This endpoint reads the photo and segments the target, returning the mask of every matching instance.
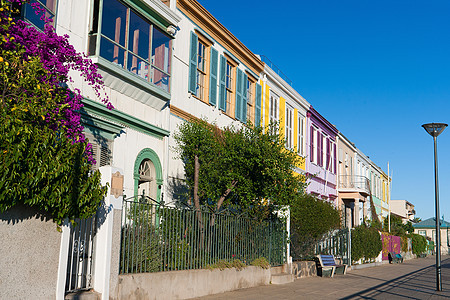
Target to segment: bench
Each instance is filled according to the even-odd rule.
[[[395,252],[389,252],[388,255],[389,263],[403,263],[403,258],[400,253],[396,254]]]
[[[331,275],[328,277],[334,277],[334,274],[346,274],[347,269],[347,265],[343,264],[336,264],[336,259],[335,261],[334,255],[323,255],[323,254],[317,256],[320,266],[317,267],[321,270],[317,273],[323,277],[329,275],[327,274]]]

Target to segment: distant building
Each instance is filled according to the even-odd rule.
[[[429,238],[436,244],[436,218],[430,218],[413,225],[414,229],[414,233],[419,234],[425,237]],[[441,242],[441,254],[450,254],[449,249],[450,235],[449,231],[450,223],[442,219],[440,220]]]
[[[344,226],[352,228],[363,223],[364,219],[368,214],[370,187],[370,183],[367,177],[363,175],[356,175],[358,171],[355,167],[356,154],[358,150],[353,143],[348,140],[342,133],[339,133],[338,137],[338,195],[339,207],[342,212]]]
[[[406,200],[391,200],[391,214],[395,215],[401,218],[404,224],[408,221],[412,221],[415,217],[415,214],[414,205],[409,202]]]

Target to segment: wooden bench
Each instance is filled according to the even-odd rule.
[[[317,257],[320,265],[318,269],[320,269],[319,273],[322,277],[326,276],[329,274],[331,275],[328,277],[334,277],[334,274],[346,274],[347,269],[347,265],[343,264],[336,264],[336,259],[335,261],[334,255],[318,255]]]
[[[395,252],[389,252],[388,255],[389,263],[403,263],[403,258],[400,253],[396,254]]]

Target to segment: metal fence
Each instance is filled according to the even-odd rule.
[[[351,258],[351,242],[350,231],[348,228],[344,228],[344,229],[332,231],[316,244],[316,254],[331,254],[337,257],[341,258],[344,264],[350,264]]]
[[[123,201],[120,274],[195,269],[205,268],[222,260],[232,261],[238,259],[249,265],[254,259],[262,257],[266,258],[272,266],[280,265],[286,262],[286,249],[287,237],[285,224],[279,220],[271,220],[259,221],[230,210],[224,210],[219,213],[214,213],[204,209],[199,211],[189,207],[177,207],[165,206],[146,199],[138,202],[133,199]]]
[[[367,193],[368,194],[370,194],[370,183],[367,177],[358,175],[340,175],[339,178],[339,182],[338,187],[342,189],[346,189],[361,190]]]

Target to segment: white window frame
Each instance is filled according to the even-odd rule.
[[[327,134],[323,132],[322,135],[322,156],[323,168],[326,170],[328,170],[327,161],[327,140],[328,136]]]
[[[314,155],[313,159],[313,163],[317,165],[318,163],[318,154],[317,156],[318,148],[318,128],[313,125],[312,124],[313,132],[312,138],[313,140],[313,155]]]
[[[336,174],[335,165],[334,161],[335,159],[334,152],[334,148],[335,142],[334,141],[330,139],[330,162],[329,171],[334,174]]]
[[[305,118],[299,111],[298,116],[298,141],[297,150],[299,155],[304,156],[305,156]]]
[[[286,115],[285,128],[285,132],[286,148],[291,150],[292,148],[293,150],[293,143],[294,115],[294,109],[290,106],[286,104],[285,115]]]
[[[271,90],[270,89],[270,93],[269,98],[270,98],[269,103],[269,121],[272,122],[278,122],[279,120],[279,103],[280,97]]]

